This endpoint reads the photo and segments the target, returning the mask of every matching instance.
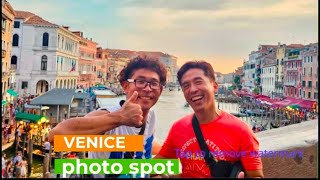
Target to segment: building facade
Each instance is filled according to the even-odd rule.
[[[300,53],[301,49],[299,48],[294,48],[289,50],[284,59],[284,72],[285,76],[284,87],[284,92],[285,96],[290,97],[296,98],[300,98],[302,93],[301,89],[302,85],[301,83],[302,79],[301,72],[302,74],[302,57]]]
[[[96,77],[97,77],[95,73],[96,68],[95,67],[95,63],[97,48],[97,43],[91,40],[92,39],[84,38],[83,36],[83,32],[78,31],[72,32],[77,35],[80,39],[79,44],[79,70],[78,68],[79,75],[77,83],[78,88],[87,88],[91,86],[94,86],[96,82]]]
[[[30,12],[22,11],[16,11],[15,23],[20,25],[14,28],[13,42],[12,59],[16,59],[16,90],[22,97],[29,94],[34,95],[40,95],[54,88],[75,88],[78,75],[77,68],[78,70],[79,42],[79,38],[67,29],[69,27],[62,27],[47,21],[36,15]]]
[[[271,53],[266,55],[261,58],[262,63],[261,64],[262,71],[261,72],[261,80],[262,94],[270,97],[274,97],[275,95],[275,85],[277,69],[276,64],[276,55],[275,53]]]
[[[318,100],[318,71],[319,73],[318,66],[318,43],[314,43],[312,44],[306,45],[304,49],[301,51],[302,61],[302,75],[301,73],[302,79],[302,85],[301,94],[302,98],[310,100]]]
[[[15,72],[10,71],[15,68],[11,66],[11,58],[12,42],[12,38],[14,22],[15,12],[10,3],[5,0],[3,0],[2,3],[2,55],[2,79],[1,83],[2,87],[2,100],[10,100],[10,94],[7,93],[7,90],[13,88],[13,84],[10,83],[15,76]]]

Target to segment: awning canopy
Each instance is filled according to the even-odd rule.
[[[33,114],[26,113],[20,112],[18,112],[15,117],[16,121],[24,121],[32,123],[36,123],[40,121],[43,122],[48,122],[48,121],[47,117]]]
[[[47,106],[42,106],[30,105],[26,103],[24,106],[25,109],[40,109],[41,106],[41,110],[47,110],[51,108]]]
[[[316,101],[304,100],[303,100],[297,104],[300,106],[301,106],[302,109],[309,109],[309,110],[314,108],[316,103]]]
[[[8,102],[6,100],[2,100],[2,106],[6,105]]]
[[[8,89],[7,92],[9,94],[12,96],[17,97],[18,95],[19,94],[12,89]]]

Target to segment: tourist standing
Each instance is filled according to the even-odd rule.
[[[20,151],[19,150],[13,160],[14,168],[14,175],[16,178],[20,177],[21,168],[22,156],[22,152]]]
[[[20,177],[25,178],[26,178],[27,174],[27,162],[25,157],[22,157],[21,166],[21,172]]]
[[[8,127],[7,134],[7,143],[9,143],[11,139],[12,129],[13,131],[13,125],[11,125]]]
[[[13,161],[9,160],[6,162],[6,166],[4,174],[4,178],[12,178],[13,177],[12,174],[12,162]]]
[[[2,155],[2,177],[4,177],[4,175],[6,168],[6,155],[4,152]]]
[[[204,61],[191,61],[183,65],[177,73],[179,83],[181,86],[185,98],[192,108],[194,113],[185,116],[174,122],[164,143],[159,153],[155,158],[163,158],[168,159],[175,158],[179,158],[182,166],[182,177],[229,177],[234,164],[240,162],[247,177],[263,177],[262,162],[260,157],[254,157],[248,156],[249,152],[259,150],[259,142],[249,125],[244,122],[240,119],[227,112],[218,109],[214,100],[214,96],[218,89],[218,85],[215,79],[214,71],[211,65]],[[207,153],[198,158],[192,158],[180,155],[190,151],[194,155],[202,150]],[[234,151],[241,152],[245,152],[246,156],[236,157],[231,157],[224,153],[217,153],[217,152],[228,152]],[[244,173],[240,172],[239,174],[233,174],[234,177],[243,177]],[[216,152],[213,156],[208,152]]]

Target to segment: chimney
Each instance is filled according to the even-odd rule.
[[[74,31],[73,33],[81,37],[83,37],[83,33],[79,31]]]

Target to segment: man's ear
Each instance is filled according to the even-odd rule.
[[[218,83],[215,81],[213,81],[213,86],[215,95],[218,91]]]
[[[122,89],[123,89],[126,94],[127,94],[128,84],[129,86],[128,82],[124,81],[122,82],[121,83]]]
[[[164,86],[161,85],[160,88],[160,95],[162,93]]]

